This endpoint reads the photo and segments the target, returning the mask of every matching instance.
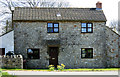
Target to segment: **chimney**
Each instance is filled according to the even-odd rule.
[[[99,0],[96,4],[96,10],[102,10],[102,4]]]

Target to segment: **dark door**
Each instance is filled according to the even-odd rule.
[[[0,48],[0,55],[5,55],[5,48]]]
[[[58,62],[58,47],[49,47],[49,58],[50,56],[49,61],[49,65],[54,65],[55,67],[56,68],[57,68]]]

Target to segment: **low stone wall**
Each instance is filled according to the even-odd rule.
[[[13,68],[11,69],[15,68],[19,69],[23,69],[23,59],[22,55],[17,55],[7,56],[3,55],[5,56],[0,57],[2,60],[0,60],[2,63],[0,64],[1,68]]]

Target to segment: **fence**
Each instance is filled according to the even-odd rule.
[[[15,68],[19,69],[23,69],[23,59],[22,55],[15,55],[7,56],[3,55],[5,56],[0,56],[0,67],[3,68],[8,68],[6,69],[13,68],[11,69]]]

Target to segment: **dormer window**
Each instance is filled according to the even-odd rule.
[[[48,23],[47,26],[47,33],[59,33],[59,24],[57,23]]]
[[[62,15],[59,13],[58,12],[56,16],[59,17]]]
[[[81,26],[81,33],[92,33],[93,31],[93,24],[91,23],[82,23]]]

